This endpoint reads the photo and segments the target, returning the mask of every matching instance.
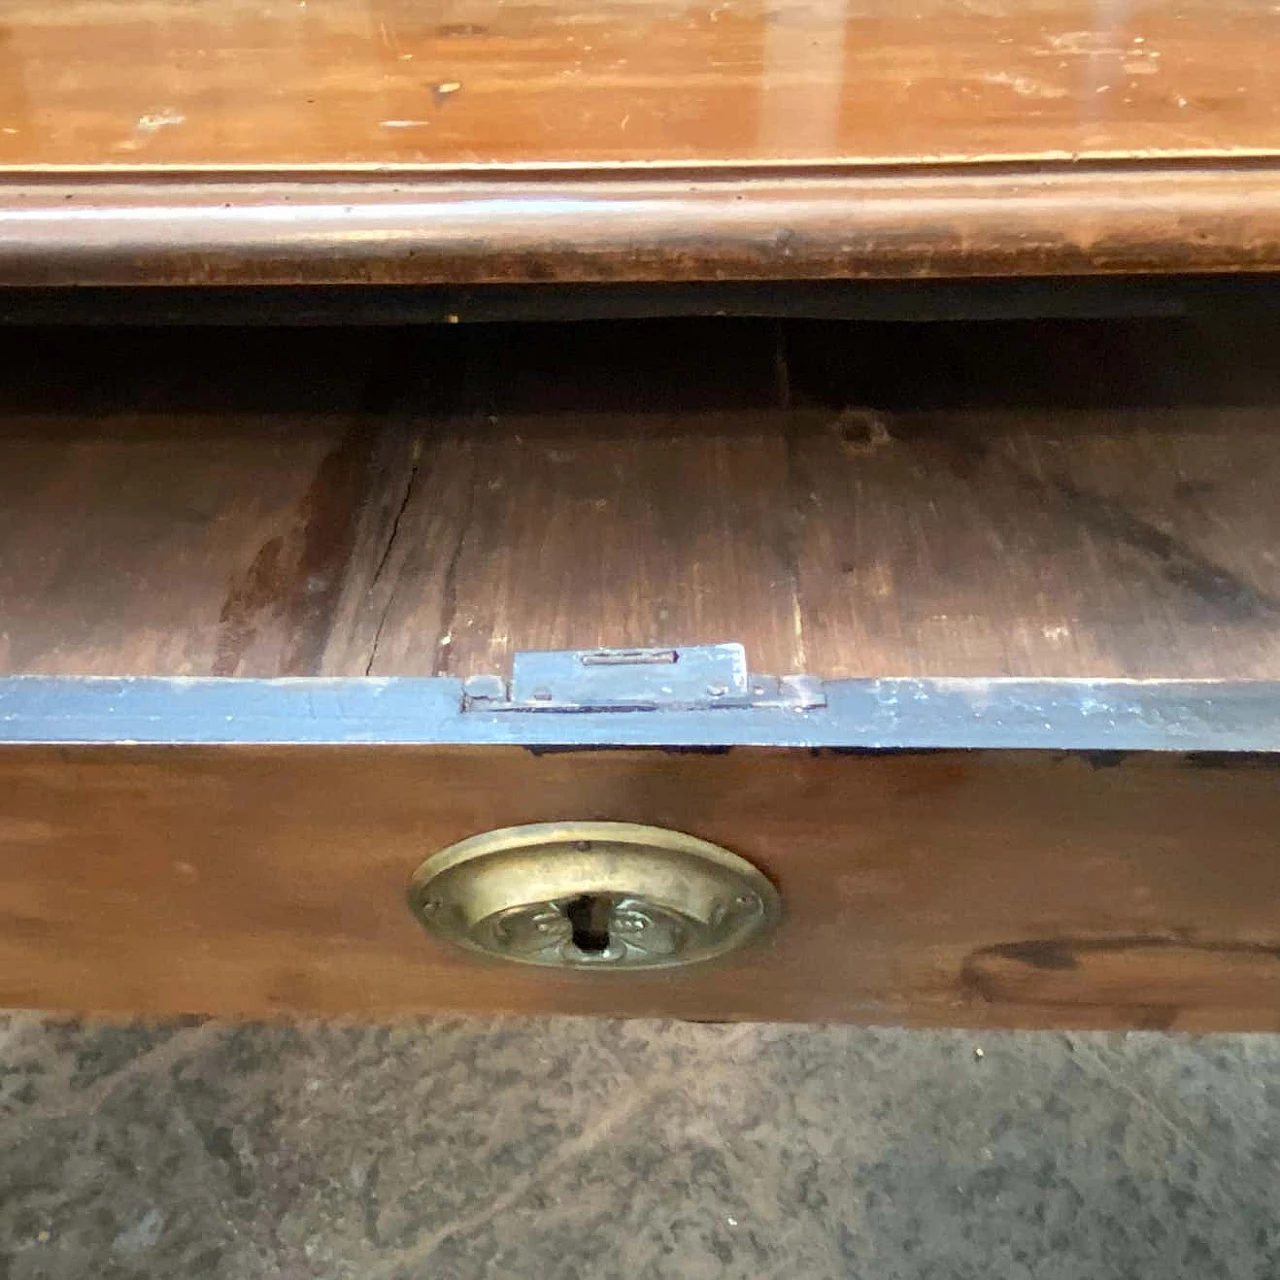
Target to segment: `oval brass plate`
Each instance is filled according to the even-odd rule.
[[[780,916],[779,896],[764,875],[740,857],[696,837],[659,828],[611,822],[568,822],[507,828],[467,839],[428,858],[413,876],[409,892],[410,908],[430,933],[487,954],[527,964],[602,970],[654,969],[689,964],[729,952],[760,936]]]

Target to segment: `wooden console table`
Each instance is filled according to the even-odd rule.
[[[1280,409],[1273,272],[1280,267],[1280,11],[1262,3],[1141,3],[1110,12],[1075,0],[893,6],[868,0],[433,4],[416,0],[0,0],[0,319],[0,617],[0,1004],[143,1012],[395,1014],[456,1009],[898,1021],[922,1024],[1274,1028],[1280,1025]],[[478,955],[412,918],[409,880],[428,855],[497,827],[637,823],[696,836],[751,862],[777,891],[777,918],[738,951],[685,966],[623,969],[725,930],[724,903],[665,900],[659,877],[594,884],[579,855],[616,852],[600,832],[555,847],[566,879],[521,915],[457,917],[445,931],[548,967]],[[455,907],[414,887],[424,917]],[[270,303],[272,327],[229,323]]]

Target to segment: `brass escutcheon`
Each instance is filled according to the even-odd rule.
[[[654,827],[615,822],[563,822],[506,828],[469,838],[428,858],[415,873],[409,887],[409,906],[428,932],[482,953],[526,964],[597,970],[634,970],[682,966],[724,954],[763,934],[780,916],[780,902],[774,887],[754,865],[718,846],[686,834]]]

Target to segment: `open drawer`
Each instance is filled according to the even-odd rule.
[[[1274,1028],[1280,1016],[1280,386],[1276,326],[1263,308],[1234,325],[1170,319],[917,325],[742,321],[305,330],[10,330],[0,394],[0,1004],[133,1011],[393,1013],[466,1009],[973,1024]],[[713,841],[763,871],[782,904],[776,926],[732,955],[662,969],[510,965],[424,933],[405,902],[411,876],[427,855],[497,827],[582,821],[645,824]]]

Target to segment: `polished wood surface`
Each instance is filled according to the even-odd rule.
[[[5,748],[0,758],[0,1004],[136,1012],[395,1014],[465,1010],[653,1015],[714,1019],[830,1019],[958,1025],[1280,1030],[1280,860],[1274,856],[1280,809],[1274,766],[1224,758],[1130,757],[1120,763],[1044,753],[933,752],[880,755],[734,749],[727,752],[597,751],[535,753],[516,748]],[[425,937],[405,906],[407,880],[425,854],[491,827],[569,816],[660,823],[713,840],[754,860],[780,888],[784,923],[768,943],[715,964],[651,976],[532,970],[485,961]]]
[[[516,649],[743,641],[757,669],[832,677],[906,675],[1280,678],[1280,524],[1274,324],[1254,313],[1213,328],[1173,321],[912,326],[727,323],[311,332],[107,331],[15,334],[0,397],[0,669],[11,675],[459,675],[506,671]]]
[[[483,167],[907,163],[1274,154],[1280,147],[1280,13],[1261,0],[1158,0],[1102,7],[1084,0],[999,0],[983,5],[937,0],[907,6],[875,0],[613,0],[609,3],[381,0],[83,0],[60,4],[5,0],[0,5],[0,164],[21,170],[42,167]]]
[[[747,0],[508,3],[462,0],[442,6],[403,0],[82,0],[60,5],[0,0],[0,281],[1,285],[390,283],[840,278],[1280,269],[1280,13],[1262,0],[1166,0],[1102,7],[1080,0],[932,0],[908,7],[871,0]]]
[[[1000,168],[976,165],[958,171],[768,172],[695,177],[656,171],[641,175],[558,172],[537,177],[348,178],[195,177],[66,175],[0,185],[0,286],[422,284],[918,278],[1280,270],[1280,164],[1241,165]]]

